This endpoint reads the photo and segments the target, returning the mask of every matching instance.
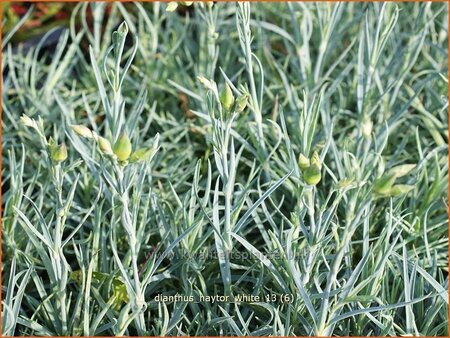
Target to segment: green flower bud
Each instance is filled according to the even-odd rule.
[[[154,150],[153,148],[140,148],[132,153],[130,157],[130,163],[135,163],[147,160],[153,154]]]
[[[309,159],[301,153],[300,152],[298,159],[298,164],[300,169],[303,170],[309,167],[310,165],[311,164]]]
[[[71,125],[72,130],[77,134],[82,137],[89,138],[93,138],[93,134],[92,131],[88,128],[82,125]]]
[[[125,21],[121,23],[117,30],[117,31],[120,35],[124,36],[128,34],[128,26],[126,22]]]
[[[406,194],[414,189],[414,186],[410,185],[395,185],[391,188],[390,193],[390,195],[393,196],[397,196],[401,195]]]
[[[389,174],[393,175],[397,178],[402,177],[406,175],[416,167],[416,165],[414,164],[405,164],[403,165],[395,166],[389,170]]]
[[[314,151],[313,156],[312,154],[311,159],[310,161],[311,165],[316,165],[320,170],[322,166],[319,155],[317,151]]]
[[[112,39],[113,45],[114,55],[117,59],[121,55],[127,34],[128,34],[128,26],[125,21],[118,27],[117,31],[112,32]]]
[[[129,138],[127,134],[123,133],[114,145],[113,151],[119,160],[120,161],[125,161],[129,158],[132,151],[132,146]]]
[[[392,187],[396,179],[397,178],[393,175],[384,175],[374,181],[374,191],[379,194],[384,195],[389,194]]]
[[[110,143],[107,139],[100,136],[98,136],[97,140],[99,147],[103,154],[108,155],[112,155],[113,153],[113,151]]]
[[[321,179],[321,171],[319,167],[315,164],[312,164],[304,170],[303,176],[306,183],[310,185],[315,185],[319,183]]]
[[[246,108],[248,101],[248,96],[246,95],[241,95],[237,97],[235,107],[235,112],[238,113],[242,112]]]
[[[232,91],[227,82],[226,84],[226,81],[223,89],[220,95],[220,101],[224,109],[228,111],[229,110],[230,110],[234,102],[234,96]]]
[[[57,145],[53,138],[50,136],[48,140],[48,147],[51,155],[52,154],[57,150]]]
[[[61,144],[63,145],[58,146],[51,151],[51,158],[56,162],[62,162],[67,159],[68,154],[67,153],[67,148],[65,144]]]

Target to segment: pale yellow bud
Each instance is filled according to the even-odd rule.
[[[389,170],[389,174],[391,174],[395,176],[396,178],[405,176],[406,175],[416,167],[416,165],[414,164],[406,164],[402,165],[396,166]]]
[[[373,122],[371,120],[368,116],[366,116],[363,121],[362,125],[361,126],[361,131],[362,135],[366,138],[369,138],[371,135],[373,126]]]
[[[99,135],[97,139],[100,150],[106,155],[112,155],[113,153],[113,151],[110,142],[106,139],[100,136]]]
[[[309,159],[301,153],[300,152],[298,159],[298,164],[300,169],[303,170],[309,167],[310,165],[311,164]]]
[[[93,138],[93,134],[92,131],[88,128],[82,125],[71,125],[72,130],[77,134],[82,137],[89,138]]]

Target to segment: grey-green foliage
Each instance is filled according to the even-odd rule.
[[[44,47],[45,37],[30,49],[3,43],[2,191],[3,329],[4,335],[342,335],[409,335],[448,336],[448,239],[447,216],[448,148],[447,3],[288,3],[197,3],[170,13],[165,3],[78,3],[72,14],[71,23],[54,49]],[[259,295],[261,302],[198,302],[201,296]],[[193,297],[195,301],[157,302],[156,295]],[[88,11],[94,15],[92,25],[88,21]]]

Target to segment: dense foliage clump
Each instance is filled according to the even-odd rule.
[[[2,135],[2,227],[3,335],[101,336],[114,335],[277,335],[319,336],[448,335],[448,238],[447,215],[448,150],[447,3],[431,3],[194,3],[178,3],[80,3],[71,10],[70,24],[54,46],[45,42],[52,30],[34,46],[10,44],[18,27],[9,29],[3,40]],[[25,24],[34,8],[18,24]]]

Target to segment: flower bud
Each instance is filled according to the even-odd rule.
[[[321,171],[319,167],[315,164],[313,164],[308,167],[305,170],[303,174],[304,179],[307,184],[311,185],[315,185],[319,183],[321,179]]]
[[[377,177],[378,177],[384,174],[385,170],[385,162],[383,158],[383,157],[380,156],[378,160],[377,171]]]
[[[93,136],[92,131],[88,128],[82,125],[71,125],[72,130],[77,134],[82,137],[89,138],[93,138]]]
[[[366,116],[363,121],[362,125],[361,126],[361,131],[362,135],[366,138],[369,138],[371,135],[373,126],[373,122],[371,120],[368,116]]]
[[[114,145],[113,151],[119,160],[120,161],[127,161],[132,151],[132,146],[129,138],[127,134],[123,133],[124,134],[121,134],[117,141]]]
[[[312,154],[311,159],[310,161],[311,165],[316,165],[320,170],[322,166],[321,161],[319,155],[317,151],[314,151],[313,156]]]
[[[51,155],[52,154],[57,150],[57,145],[53,138],[53,137],[50,136],[48,140],[48,147]]]
[[[100,136],[99,135],[97,139],[99,147],[103,154],[108,155],[112,155],[113,153],[113,151],[110,143],[107,139]]]
[[[112,32],[112,38],[114,55],[117,59],[121,56],[127,33],[128,35],[128,26],[126,22],[125,21],[118,27],[117,31]]]
[[[234,96],[231,89],[226,81],[223,89],[220,95],[220,101],[224,109],[228,111],[229,110],[230,110],[234,102]]]
[[[66,159],[68,155],[67,152],[67,148],[65,144],[61,144],[63,145],[58,146],[52,151],[51,152],[51,158],[56,162],[62,162]]]
[[[206,78],[202,76],[197,76],[198,81],[207,89],[209,90],[213,90],[215,88],[215,84],[214,81],[209,80]]]
[[[393,196],[397,196],[401,195],[406,194],[414,189],[414,186],[410,185],[395,185],[391,188],[390,193],[390,195]]]
[[[132,153],[130,157],[130,163],[135,163],[147,160],[153,154],[154,150],[153,148],[140,148]]]
[[[391,174],[395,176],[397,178],[404,176],[414,169],[417,166],[414,164],[405,164],[403,165],[395,166],[389,170],[389,174]]]
[[[127,33],[128,35],[128,26],[126,22],[127,21],[125,21],[121,23],[117,30],[117,31],[120,35],[125,36]]]
[[[389,194],[392,187],[395,181],[396,177],[393,175],[384,175],[374,181],[374,191],[379,194],[384,195]]]
[[[305,156],[301,153],[300,152],[298,159],[298,164],[300,169],[303,170],[309,167],[310,165],[310,160]]]
[[[236,102],[235,108],[235,112],[238,113],[242,112],[246,108],[248,101],[248,96],[246,95],[241,95],[237,97]]]

